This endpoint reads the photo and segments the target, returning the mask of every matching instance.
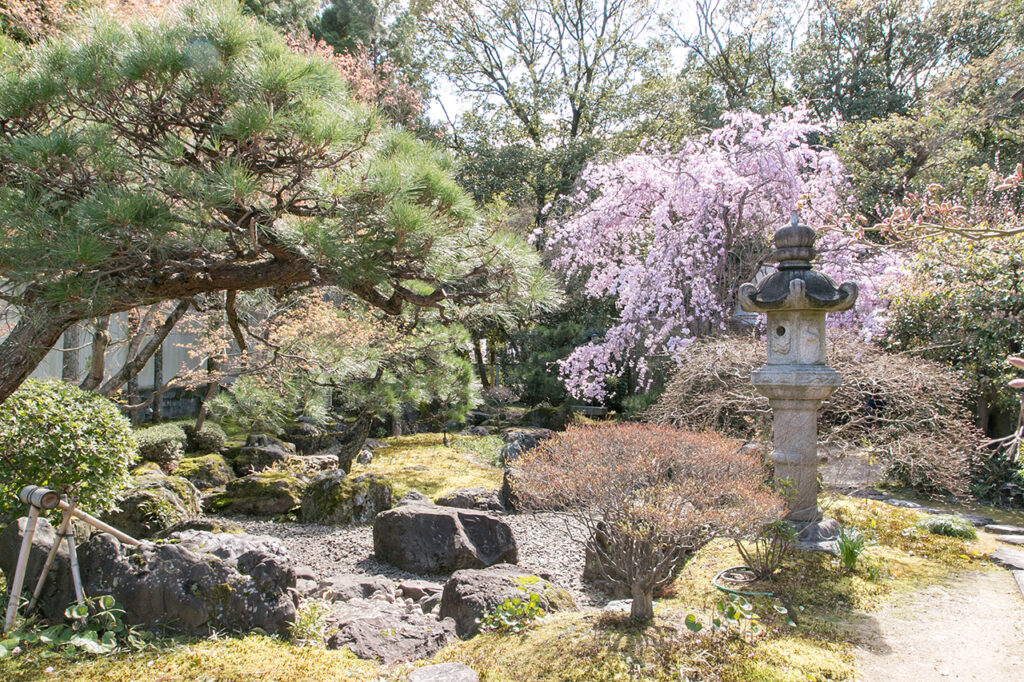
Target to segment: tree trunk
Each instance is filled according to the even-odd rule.
[[[193,427],[197,434],[203,427],[207,413],[207,407],[209,402],[216,396],[219,391],[220,386],[219,382],[215,380],[211,380],[208,384]],[[214,375],[220,368],[220,360],[217,358],[209,358],[207,365],[208,374]]]
[[[122,367],[102,385],[98,392],[108,397],[113,394],[127,382],[134,379],[157,350],[162,348],[162,344],[177,323],[189,308],[190,302],[186,300],[179,302],[161,325],[154,332],[153,337],[149,339],[145,345],[138,349],[133,357],[128,357]],[[159,389],[162,385],[162,381],[154,385],[154,390]],[[141,344],[137,343],[133,345],[139,346]]]
[[[0,403],[19,387],[60,339],[65,330],[78,318],[72,314],[67,314],[60,310],[27,310],[16,325],[0,344],[0,379]]]
[[[62,368],[62,381],[73,384],[77,383],[80,372],[80,354],[79,347],[81,344],[81,330],[78,324],[71,324],[64,333],[63,341]]]
[[[96,390],[102,381],[105,373],[105,353],[110,340],[108,331],[109,325],[109,315],[96,320],[91,347],[90,370],[80,386],[84,390]]]
[[[164,380],[163,375],[163,346],[162,342],[153,353],[153,388],[154,392],[158,391],[163,385]],[[162,395],[158,395],[154,400],[152,404],[152,422],[159,423],[162,419]]]
[[[638,584],[634,584],[631,588],[632,603],[631,606],[631,619],[638,622],[646,622],[652,620],[654,616],[653,605],[653,589]]]
[[[481,347],[481,339],[473,338],[473,348],[475,360],[475,368],[482,387],[485,389],[490,387],[491,383],[488,376],[486,368],[485,361]]]

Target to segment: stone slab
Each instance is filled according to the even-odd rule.
[[[997,535],[996,538],[999,541],[1007,544],[1020,546],[1024,546],[1024,535]]]
[[[442,663],[419,668],[408,675],[407,682],[479,682],[479,677],[476,672],[464,664],[456,663]]]
[[[839,556],[839,546],[837,540],[823,540],[818,542],[807,541],[803,541],[795,543],[795,547],[797,550],[828,553],[835,556]]]
[[[1011,572],[1021,594],[1024,598],[1024,570],[1015,570]]]
[[[1000,548],[990,553],[989,558],[992,562],[1005,568],[1016,571],[1024,571],[1024,551],[1005,548]]]
[[[983,527],[987,532],[999,535],[1024,535],[1024,527],[1000,524],[989,524]]]
[[[974,527],[983,527],[994,523],[994,519],[988,516],[982,514],[970,513],[963,512],[965,513],[957,513],[956,515],[972,524]]]

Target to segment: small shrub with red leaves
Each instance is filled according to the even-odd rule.
[[[567,525],[583,529],[586,546],[598,566],[604,580],[629,592],[632,598],[631,616],[636,620],[650,620],[653,616],[653,594],[672,580],[676,570],[707,542],[719,535],[738,537],[782,517],[782,499],[767,486],[760,458],[737,442],[713,433],[686,432],[673,427],[626,423],[590,426],[572,426],[524,454],[516,465],[515,489],[525,508],[562,511],[578,523]]]

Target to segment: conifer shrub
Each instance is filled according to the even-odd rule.
[[[53,489],[77,498],[80,509],[98,515],[115,508],[119,493],[131,483],[130,467],[136,456],[136,443],[129,423],[113,402],[97,394],[83,391],[65,382],[28,380],[0,406],[0,519],[12,519],[27,511],[16,495],[23,486],[33,484]]]
[[[862,453],[883,463],[888,480],[928,495],[969,496],[970,458],[982,441],[982,433],[975,427],[965,406],[971,397],[969,388],[960,375],[934,362],[904,354],[890,353],[847,334],[835,333],[828,347],[828,364],[841,373],[843,382],[819,410],[819,441],[835,454]],[[750,383],[750,373],[765,362],[764,341],[751,335],[703,339],[692,344],[657,404],[644,414],[651,421],[687,429],[719,431],[731,437],[770,442],[772,422],[768,399],[760,395]]]
[[[748,534],[782,515],[782,500],[765,484],[765,473],[757,455],[741,448],[741,443],[713,433],[693,433],[666,426],[628,423],[570,427],[523,454],[517,464],[515,491],[525,508],[559,510],[573,517],[586,536],[581,538],[604,580],[632,595],[631,617],[644,621],[653,618],[653,594],[672,580],[677,569],[717,534],[735,537]]]

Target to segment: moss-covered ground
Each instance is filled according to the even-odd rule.
[[[500,487],[502,479],[502,471],[491,463],[484,453],[475,452],[466,447],[447,447],[443,445],[443,434],[428,433],[388,438],[385,446],[375,451],[371,465],[353,464],[352,474],[367,473],[381,474],[392,483],[395,499],[399,498],[412,489],[416,489],[432,499],[460,488],[480,486],[492,489]],[[458,436],[449,436],[449,441],[453,446],[460,442]]]
[[[689,614],[707,626],[723,593],[711,586],[711,578],[723,569],[743,563],[729,541],[713,541],[688,563],[657,602],[655,623],[637,628],[623,616],[588,610],[549,615],[519,635],[487,634],[448,646],[431,661],[388,668],[353,658],[346,653],[299,647],[258,635],[191,642],[163,640],[150,652],[73,662],[34,653],[0,663],[0,679],[23,680],[52,678],[91,680],[404,680],[411,666],[455,660],[472,666],[486,682],[504,681],[701,680],[747,681],[854,680],[853,658],[856,614],[908,596],[917,588],[942,581],[962,571],[987,569],[984,553],[995,546],[991,536],[982,533],[977,541],[933,535],[919,527],[920,513],[864,499],[837,497],[824,500],[829,515],[868,534],[873,539],[854,571],[842,571],[834,557],[819,553],[800,553],[788,558],[775,581],[751,586],[750,591],[772,591],[776,597],[750,597],[762,631],[759,635],[715,632],[708,627],[695,634],[684,626]],[[382,474],[393,482],[398,497],[413,487],[432,497],[465,486],[498,487],[502,472],[489,463],[487,453],[464,447],[444,447],[441,434],[423,434],[389,439],[386,447],[377,450],[372,464],[353,469]],[[775,608],[784,605],[796,616],[796,626]]]

